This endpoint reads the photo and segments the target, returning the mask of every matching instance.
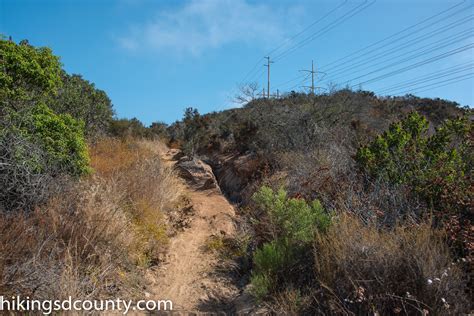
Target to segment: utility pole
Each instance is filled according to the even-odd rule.
[[[263,57],[267,59],[267,64],[263,65],[266,66],[267,66],[267,97],[269,100],[270,96],[270,64],[275,62],[271,61],[269,56],[266,57]]]

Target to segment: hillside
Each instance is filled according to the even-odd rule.
[[[424,99],[413,96],[397,97],[378,97],[369,92],[343,90],[324,95],[291,94],[279,99],[257,99],[240,108],[202,115],[193,109],[186,109],[183,120],[168,127],[169,145],[182,148],[188,155],[198,157],[211,165],[221,188],[231,200],[240,206],[240,215],[248,221],[245,231],[250,241],[250,254],[236,259],[247,271],[255,296],[268,304],[275,312],[305,314],[328,312],[345,313],[367,311],[373,306],[384,314],[392,312],[411,302],[440,302],[425,283],[451,267],[447,265],[433,266],[428,263],[434,258],[440,262],[451,261],[446,257],[449,246],[452,255],[462,262],[472,262],[473,241],[472,228],[472,109],[459,107],[456,103],[438,99]],[[452,299],[460,304],[465,291],[461,275],[470,269],[463,263],[453,280],[443,284],[449,293],[458,293]],[[334,222],[325,234],[318,233],[316,239],[309,237],[314,228],[329,220],[317,212],[332,214]],[[385,296],[393,291],[400,293],[395,299]],[[375,258],[372,264],[364,263],[369,254]],[[425,309],[421,305],[410,305],[413,311]],[[311,211],[311,202],[320,205]],[[405,252],[406,247],[410,247],[415,253]],[[436,313],[444,313],[441,305]],[[418,273],[406,274],[407,269]],[[307,233],[309,240],[302,239]]]
[[[139,300],[170,300],[175,310],[184,314],[205,312],[235,314],[306,315],[463,315],[474,311],[471,274],[474,257],[473,200],[473,111],[448,100],[419,98],[415,96],[381,97],[367,91],[341,90],[319,95],[292,92],[277,98],[258,98],[238,108],[201,115],[197,109],[187,108],[182,119],[169,126],[159,121],[146,127],[137,119],[117,119],[107,94],[79,75],[68,74],[50,49],[33,47],[26,40],[19,43],[1,38],[0,43],[0,229],[0,294],[10,298],[16,295],[44,301],[49,299],[110,300],[121,298],[137,306]],[[156,306],[142,310],[152,314],[160,309]]]
[[[430,134],[445,120],[473,114],[470,109],[461,107],[454,102],[437,99],[424,99],[413,96],[399,97],[377,97],[371,92],[342,90],[331,94],[322,95],[290,94],[279,99],[256,99],[243,107],[204,115],[186,113],[183,121],[177,122],[168,128],[170,146],[181,146],[186,150],[208,159],[217,174],[233,171],[241,174],[233,176],[220,175],[221,184],[231,199],[238,202],[248,199],[252,192],[244,188],[248,184],[252,184],[264,171],[274,173],[282,170],[293,171],[288,173],[300,177],[307,177],[316,170],[321,169],[331,173],[339,170],[355,168],[353,158],[359,146],[367,143],[388,128],[391,123],[401,120],[412,111],[416,111],[426,117],[429,123]],[[236,163],[240,166],[244,163],[253,170],[238,170],[238,166],[231,167]],[[332,160],[331,170],[324,168],[328,161]],[[310,192],[295,192],[301,187],[292,189],[291,194]],[[222,168],[223,163],[230,168]],[[326,160],[318,163],[317,159]],[[315,196],[305,196],[311,198]]]

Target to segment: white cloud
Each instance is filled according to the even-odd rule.
[[[141,25],[135,25],[125,37],[119,38],[119,45],[128,50],[136,51],[145,50],[165,51],[176,54],[185,54],[198,55],[210,49],[218,48],[230,43],[255,43],[269,46],[273,43],[281,40],[293,30],[297,28],[298,16],[303,13],[298,7],[286,8],[288,10],[276,9],[271,5],[257,4],[251,4],[243,0],[191,0],[183,6],[171,10],[159,12],[153,19]]]

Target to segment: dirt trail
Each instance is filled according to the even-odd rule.
[[[221,236],[231,237],[236,233],[235,220],[236,216],[234,208],[223,195],[217,187],[205,190],[196,188],[187,182],[185,186],[185,193],[193,205],[194,213],[189,227],[172,238],[169,247],[169,252],[164,263],[159,266],[154,273],[152,289],[152,295],[158,299],[169,299],[173,301],[174,310],[190,312],[201,312],[206,311],[236,313],[234,302],[239,295],[240,290],[228,271],[222,271],[222,263],[215,253],[205,250],[211,236]],[[167,165],[173,166],[177,162],[172,159],[177,151],[171,150],[163,154],[163,159]]]

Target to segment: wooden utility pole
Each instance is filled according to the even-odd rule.
[[[269,56],[268,56],[264,58],[268,59],[267,60],[267,64],[266,64],[263,66],[267,66],[267,97],[269,100],[270,96],[270,64],[274,62],[272,61],[271,61]]]

